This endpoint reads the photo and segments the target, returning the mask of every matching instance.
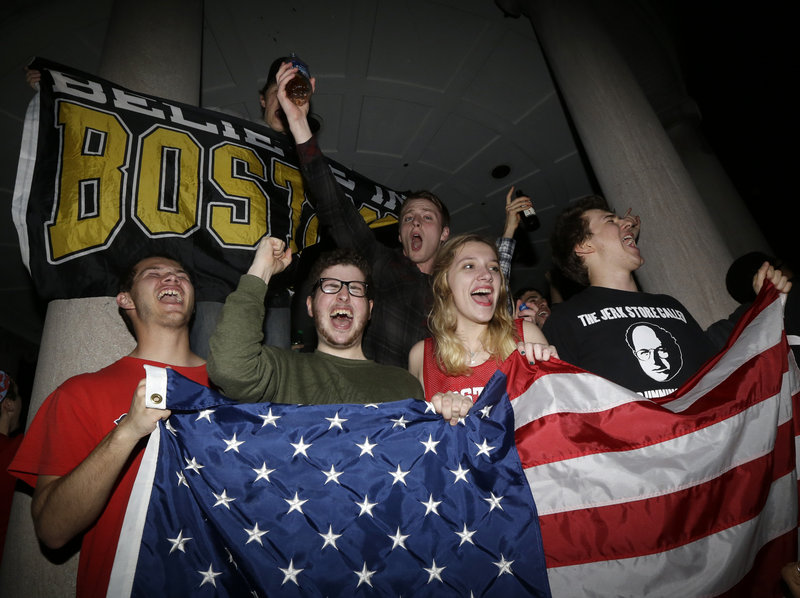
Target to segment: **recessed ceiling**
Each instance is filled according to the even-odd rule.
[[[534,233],[520,233],[511,287],[529,284],[541,285],[550,263],[547,239],[555,213],[570,200],[592,191],[592,185],[528,18],[509,18],[490,0],[327,1],[266,2],[251,0],[205,0],[204,9],[201,104],[257,121],[260,117],[257,93],[273,58],[294,51],[309,63],[318,87],[312,105],[323,123],[319,139],[328,157],[396,190],[429,189],[441,196],[452,212],[452,230],[497,235],[502,231],[506,191],[514,184],[533,197],[543,225]],[[0,99],[0,129],[6,142],[0,149],[0,193],[5,206],[11,205],[24,112],[33,92],[25,83],[23,69],[29,58],[37,55],[89,72],[97,73],[111,6],[110,0],[39,1],[13,0],[0,9],[3,50],[1,59],[4,95]],[[0,219],[0,256],[2,271],[0,323],[4,339],[0,357],[22,354],[25,359],[35,357],[44,313],[20,259],[17,236],[9,217]],[[492,173],[501,164],[509,171],[499,180]]]

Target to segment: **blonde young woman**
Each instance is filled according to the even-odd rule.
[[[433,337],[419,342],[411,350],[409,356],[409,371],[419,379],[425,391],[426,399],[434,403],[435,409],[453,424],[468,411],[500,364],[516,349],[532,362],[558,356],[554,346],[549,346],[539,327],[525,320],[513,320],[507,309],[507,292],[494,243],[478,235],[466,234],[453,237],[440,248],[432,270],[434,303],[428,322]]]

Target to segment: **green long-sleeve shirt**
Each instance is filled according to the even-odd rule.
[[[224,394],[238,401],[318,404],[341,403],[373,403],[399,400],[410,398],[423,399],[423,392],[417,379],[402,368],[378,364],[371,360],[358,360],[342,358],[319,352],[304,353],[263,345],[264,302],[267,286],[260,278],[247,274],[242,276],[236,290],[229,295],[223,308],[219,322],[210,340],[207,369],[211,380]]]

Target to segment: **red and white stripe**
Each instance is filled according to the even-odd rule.
[[[651,401],[595,375],[555,360],[530,369],[522,358],[507,359],[508,390],[514,409],[517,446],[539,513],[550,582],[554,597],[601,596],[780,596],[780,567],[797,558],[798,495],[796,441],[800,423],[793,415],[792,402],[800,399],[800,377],[787,346],[782,324],[783,310],[777,293],[770,284],[738,325],[727,348],[673,395]]]

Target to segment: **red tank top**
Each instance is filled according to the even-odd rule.
[[[468,375],[451,376],[442,371],[436,361],[434,349],[436,341],[431,337],[424,340],[423,374],[425,397],[428,402],[433,395],[439,392],[455,392],[471,398],[475,402],[492,376],[499,367],[499,362],[492,358],[477,366],[471,367],[472,373]],[[518,338],[523,339],[522,324],[523,320],[515,319],[515,325]]]

